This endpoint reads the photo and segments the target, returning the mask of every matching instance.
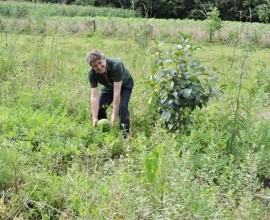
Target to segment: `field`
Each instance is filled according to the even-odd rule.
[[[153,47],[155,39],[165,41],[164,50],[173,50],[178,43],[179,34],[165,28],[176,26],[173,20],[161,21],[147,20],[150,24],[150,29],[143,29],[146,19],[136,18],[129,19],[119,18],[112,19],[96,18],[97,26],[96,31],[86,25],[91,18],[67,18],[43,17],[38,20],[31,17],[25,18],[1,17],[0,74],[0,190],[0,219],[260,219],[268,219],[270,214],[269,199],[270,168],[270,105],[269,100],[270,84],[269,47],[267,26],[252,24],[253,35],[226,35],[221,40],[217,32],[214,42],[209,42],[202,28],[204,22],[182,21],[180,31],[190,34],[190,44],[201,47],[192,54],[198,58],[207,70],[217,78],[216,93],[205,107],[196,109],[190,113],[191,123],[182,131],[168,132],[163,126],[154,108],[149,78],[153,72],[153,57],[149,48]],[[94,48],[101,49],[107,57],[119,57],[134,75],[135,85],[130,105],[132,127],[130,137],[124,140],[116,128],[105,134],[92,127],[89,100],[90,91],[87,75],[89,68],[86,62],[86,53]],[[249,24],[227,23],[234,33],[251,30]],[[167,35],[159,34],[158,30],[167,30]],[[126,25],[130,28],[128,32],[124,33]]]

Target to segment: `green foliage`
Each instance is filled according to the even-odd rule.
[[[28,4],[22,3],[24,4],[19,4],[15,2],[11,3],[2,2],[0,6],[0,15],[9,17],[13,17],[20,18],[25,17],[29,15],[29,11],[27,7],[24,7]]]
[[[159,156],[160,156],[158,152],[156,151],[154,151],[151,156],[150,156],[146,158],[144,164],[145,162],[146,175],[147,179],[150,183],[154,183],[157,177],[160,173],[159,162]]]
[[[22,179],[22,174],[21,176],[20,170],[21,162],[19,158],[18,153],[15,149],[9,149],[8,152],[6,148],[1,150],[0,161],[0,189],[2,192],[11,188],[18,192],[19,188],[19,183]]]
[[[256,9],[256,10],[258,14],[259,19],[261,22],[268,23],[270,22],[270,12],[269,14],[270,8],[270,1],[268,0],[266,4],[262,4],[257,6]]]
[[[109,154],[109,157],[112,158],[117,158],[124,153],[124,148],[122,138],[116,137],[112,134],[107,136],[104,139],[104,144],[105,148]],[[116,134],[117,133],[113,134],[116,135]],[[118,135],[120,135],[119,133]]]
[[[197,48],[191,44],[186,36],[182,35],[180,38],[180,43],[176,45],[175,50],[165,51],[160,48],[161,44],[157,42],[155,46],[150,49],[151,53],[155,56],[152,72],[149,82],[151,88],[154,92],[154,98],[157,102],[158,111],[161,115],[161,117],[166,126],[170,131],[174,131],[180,129],[186,124],[189,117],[189,113],[197,107],[201,108],[206,105],[210,98],[214,93],[212,86],[212,82],[215,78],[209,74],[203,66],[199,59],[196,58],[192,55]]]
[[[206,24],[205,28],[207,32],[209,37],[209,41],[212,41],[214,34],[222,28],[222,21],[220,17],[220,13],[216,6],[215,8],[211,8],[211,11],[206,13],[207,18],[206,20]]]

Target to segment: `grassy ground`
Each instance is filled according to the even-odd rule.
[[[149,93],[146,81],[149,76],[151,59],[147,51],[152,42],[144,41],[143,45],[135,39],[106,39],[99,33],[86,37],[54,35],[18,35],[1,33],[1,63],[0,144],[0,186],[2,193],[0,197],[0,215],[4,219],[167,219],[267,219],[270,212],[268,202],[269,190],[262,185],[262,180],[270,179],[269,160],[269,69],[269,49],[254,48],[250,51],[246,52],[246,46],[236,47],[218,44],[201,44],[202,50],[195,52],[211,72],[214,66],[222,91],[217,97],[212,99],[208,107],[201,110],[197,110],[192,114],[193,124],[188,130],[187,134],[169,133],[160,126],[149,110]],[[102,133],[92,128],[89,104],[89,87],[87,75],[86,53],[95,48],[103,50],[106,56],[121,58],[134,76],[135,86],[130,107],[132,118],[132,131],[129,139],[123,139],[116,129],[108,133]],[[246,124],[245,128],[239,127],[239,132],[232,151],[226,146],[231,136],[230,127],[233,115],[234,101],[237,96],[241,68],[245,54],[249,55],[244,65],[243,89],[240,100],[245,110],[241,111]],[[164,47],[175,47],[172,43]]]

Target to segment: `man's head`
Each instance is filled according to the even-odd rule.
[[[102,52],[98,50],[93,50],[88,54],[87,58],[87,62],[97,73],[102,74],[106,72],[106,59]]]

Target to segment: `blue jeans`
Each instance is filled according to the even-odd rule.
[[[128,108],[128,106],[132,91],[134,84],[132,77],[130,77],[128,81],[123,85],[122,86],[120,95],[119,114],[120,124],[120,128],[123,132],[124,137],[126,137],[129,132],[130,128],[130,114]],[[99,106],[98,119],[102,119],[107,118],[106,109],[107,111],[108,106],[112,103],[113,99],[113,89],[110,89],[104,86],[101,91]]]

